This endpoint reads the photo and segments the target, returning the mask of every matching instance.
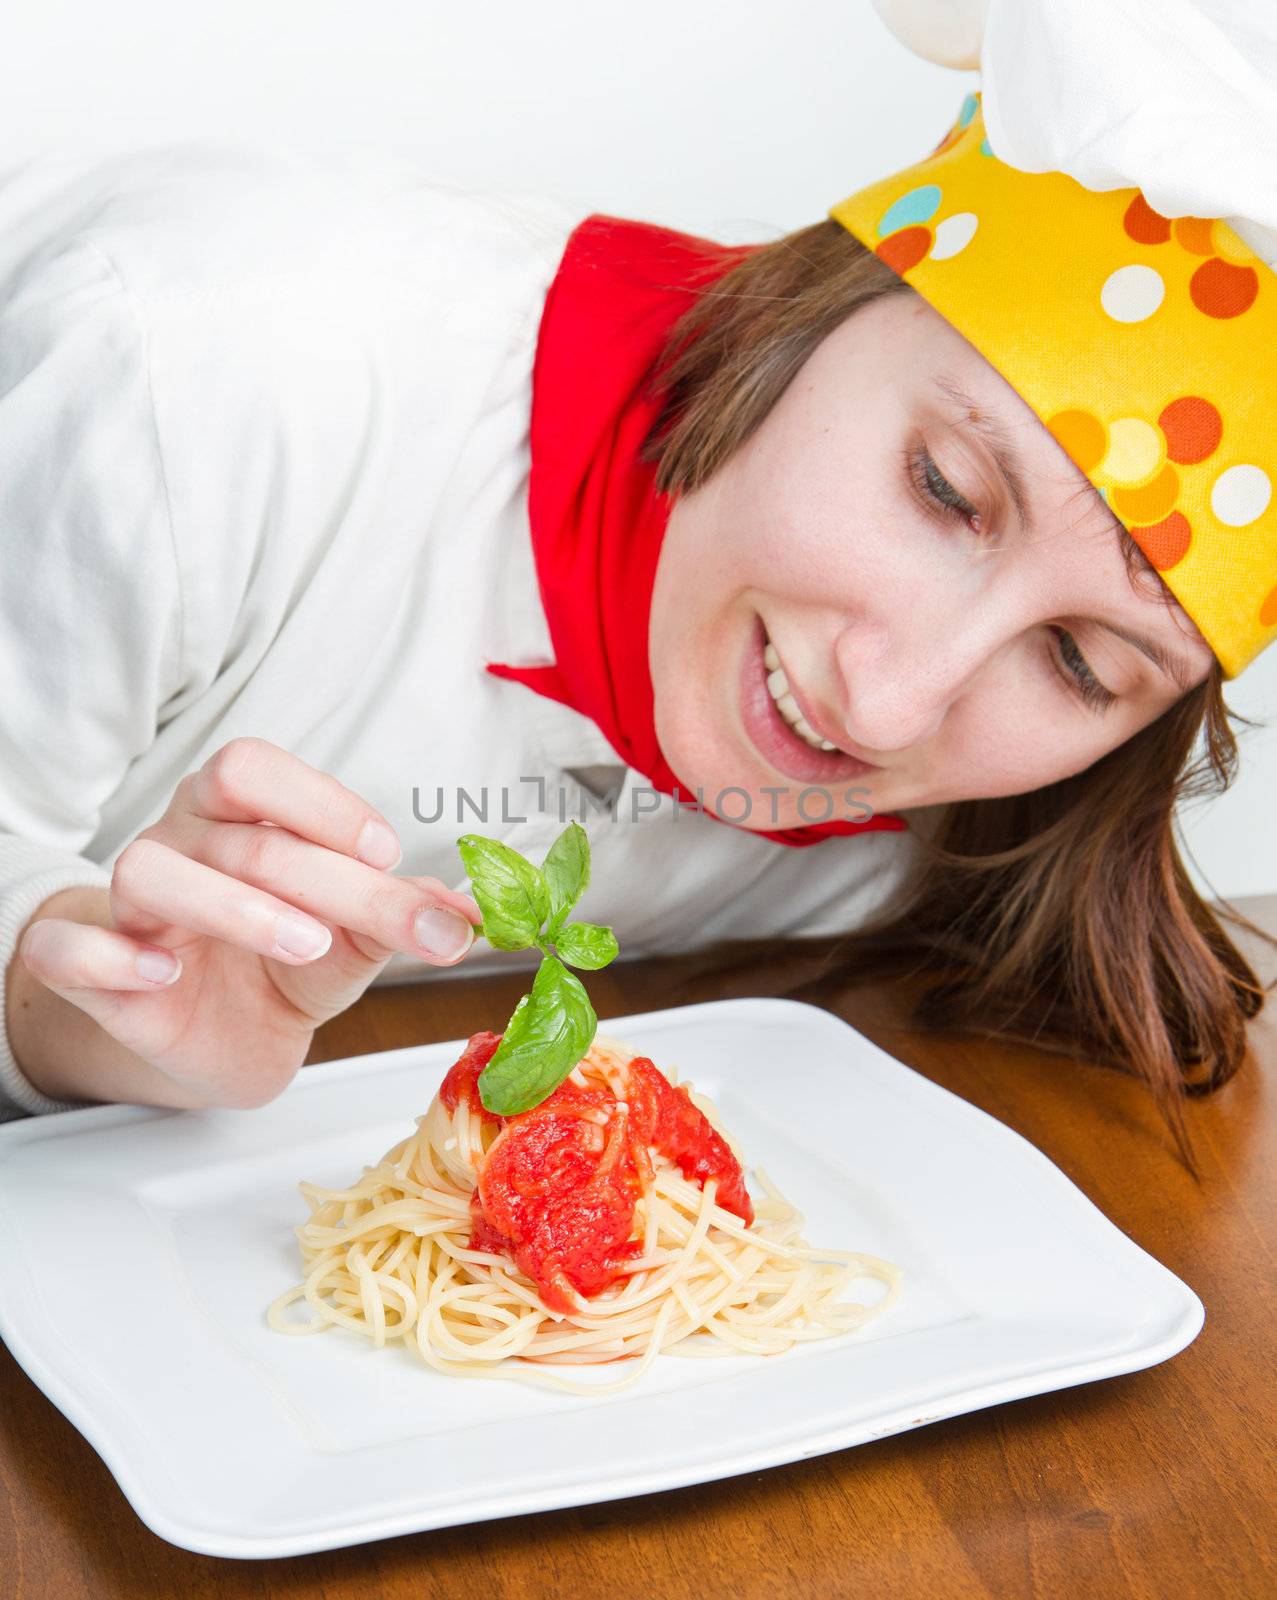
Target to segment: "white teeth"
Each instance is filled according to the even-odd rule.
[[[769,640],[765,647],[763,658],[767,673],[766,684],[771,696],[787,725],[812,747],[820,750],[831,751],[838,748],[835,744],[819,735],[804,718],[795,698],[789,691],[788,679],[780,663],[778,654]]]

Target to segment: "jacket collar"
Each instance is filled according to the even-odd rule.
[[[522,666],[551,665],[555,658],[548,624],[540,594],[525,500],[503,568],[497,637],[492,639],[485,658]],[[509,679],[489,678],[504,693],[516,695],[546,757],[565,773],[584,767],[613,766],[620,777],[628,767],[590,717]]]

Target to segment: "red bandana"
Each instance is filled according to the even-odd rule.
[[[756,246],[730,247],[652,224],[594,214],[573,230],[545,302],[534,361],[530,443],[529,517],[538,584],[557,664],[527,667],[487,662],[489,673],[514,680],[591,718],[623,761],[659,791],[695,806],[695,792],[673,773],[657,744],[648,656],[648,626],[657,562],[672,500],[655,492],[655,465],[638,461],[639,449],[661,410],[661,398],[647,384],[673,324],[696,295]],[[837,820],[763,832],[760,836],[793,846],[809,846],[831,836],[907,828],[904,818],[884,813],[862,821]]]

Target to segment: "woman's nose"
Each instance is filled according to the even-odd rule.
[[[954,702],[969,689],[997,645],[980,637],[956,617],[875,635],[848,631],[834,647],[843,697],[843,725],[849,739],[870,754],[903,751],[937,736]]]

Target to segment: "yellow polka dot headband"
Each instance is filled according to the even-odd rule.
[[[1277,636],[1277,277],[1221,219],[1165,218],[1150,208],[1139,189],[1088,190],[1062,172],[1027,173],[999,161],[988,147],[979,92],[968,95],[954,124],[926,159],[858,191],[828,213],[897,272],[981,353],[1024,399],[1107,502],[1200,631],[1231,679]]]

